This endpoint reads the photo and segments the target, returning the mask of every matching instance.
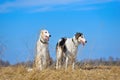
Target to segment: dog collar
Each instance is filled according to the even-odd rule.
[[[77,47],[75,43],[73,38],[72,37],[72,41],[76,47]]]
[[[42,41],[40,38],[41,43],[46,44],[47,44],[49,43]]]
[[[72,41],[75,45],[75,43],[72,37]]]

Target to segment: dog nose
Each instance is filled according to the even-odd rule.
[[[48,36],[51,37],[51,35]]]
[[[87,41],[84,42],[87,43]]]

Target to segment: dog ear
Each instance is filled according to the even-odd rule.
[[[42,39],[44,34],[43,31],[43,30],[40,30],[40,35]]]
[[[78,32],[75,34],[75,38],[77,39],[84,34],[81,34],[83,33]]]

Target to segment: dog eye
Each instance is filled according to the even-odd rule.
[[[83,36],[80,37],[83,38]]]

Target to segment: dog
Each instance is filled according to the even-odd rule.
[[[50,56],[49,52],[48,47],[49,38],[51,37],[50,32],[49,34],[48,30],[44,30],[46,29],[42,30],[41,29],[40,34],[39,39],[38,39],[36,47],[36,51],[35,62],[35,66],[37,70],[42,70],[46,68],[47,68],[48,65],[50,60]]]
[[[72,64],[72,69],[74,70],[76,55],[77,55],[78,47],[80,44],[83,44],[84,47],[85,43],[87,43],[86,39],[85,39],[83,34],[79,32],[77,32],[73,38],[62,38],[57,42],[56,47],[56,59],[57,57],[56,61],[57,59],[56,64],[56,69],[62,68],[61,67],[61,65],[64,58],[65,56],[65,69],[67,69],[68,65],[68,61],[71,60]]]

